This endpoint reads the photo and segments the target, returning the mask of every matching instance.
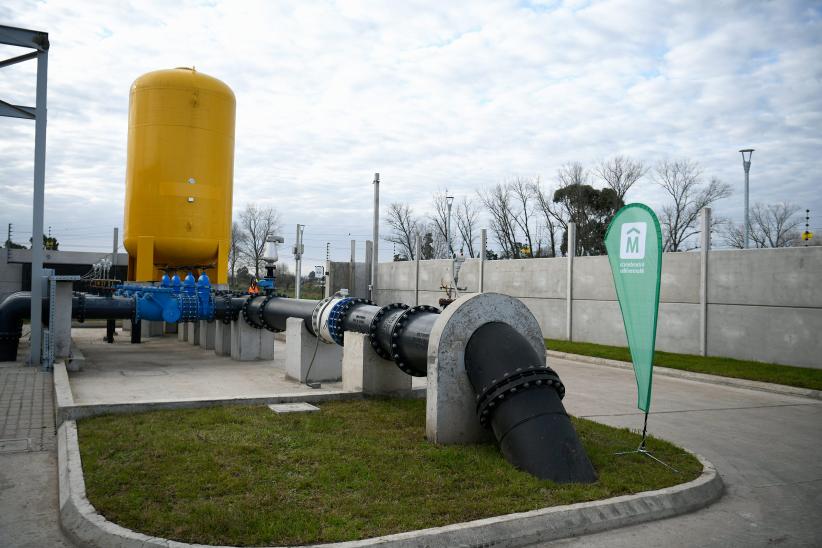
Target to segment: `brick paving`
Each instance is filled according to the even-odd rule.
[[[45,372],[36,367],[28,367],[18,363],[0,367],[0,452],[25,450],[36,451],[45,451],[55,449],[56,436],[53,406],[52,372]],[[29,440],[26,442],[11,440]]]

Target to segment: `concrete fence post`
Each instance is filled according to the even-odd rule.
[[[414,257],[415,263],[415,293],[414,302],[415,306],[419,306],[419,298],[420,276],[420,264],[421,244],[421,240],[419,232],[416,236],[415,245],[415,253]]]
[[[708,339],[708,267],[709,253],[711,245],[711,207],[706,207],[702,209],[701,221],[700,244],[700,354],[707,357]]]
[[[576,239],[576,228],[575,223],[571,222],[567,226],[567,231],[568,235],[567,242],[567,272],[566,295],[566,337],[568,341],[573,341],[573,264],[575,255]]]
[[[356,284],[355,280],[356,270],[355,260],[356,254],[356,240],[351,240],[350,243],[351,249],[350,253],[349,272],[349,280],[348,284],[349,294],[352,297],[356,295]]]
[[[478,293],[484,293],[484,275],[486,255],[487,241],[487,230],[482,228],[481,233],[481,243],[479,267],[478,286]]]

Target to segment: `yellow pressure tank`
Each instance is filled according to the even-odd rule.
[[[163,269],[187,270],[206,267],[213,283],[227,284],[228,251],[232,219],[233,166],[235,119],[235,98],[231,89],[221,81],[187,67],[150,72],[140,77],[132,84],[130,94],[124,225],[124,244],[129,256],[128,278],[135,281],[155,281],[161,278]]]

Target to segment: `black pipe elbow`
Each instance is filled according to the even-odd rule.
[[[545,358],[537,353],[527,339],[509,325],[499,322],[492,322],[482,326],[473,333],[466,347],[465,363],[468,376],[477,397],[477,413],[483,425],[492,429],[507,462],[539,478],[562,483],[591,483],[597,480],[596,473],[560,400],[564,395],[564,387],[555,372],[545,365]]]
[[[17,292],[10,295],[0,303],[0,362],[11,361],[16,361],[19,340],[22,334],[22,321],[30,315],[31,297],[30,292]]]

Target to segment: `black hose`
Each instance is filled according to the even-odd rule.
[[[492,322],[482,326],[473,333],[466,346],[465,359],[467,374],[477,396],[477,413],[482,424],[492,429],[506,460],[515,466],[541,479],[546,479],[561,483],[592,483],[598,479],[560,399],[564,396],[564,387],[556,373],[545,365],[544,355],[538,354],[526,338],[509,325],[499,322]]]

